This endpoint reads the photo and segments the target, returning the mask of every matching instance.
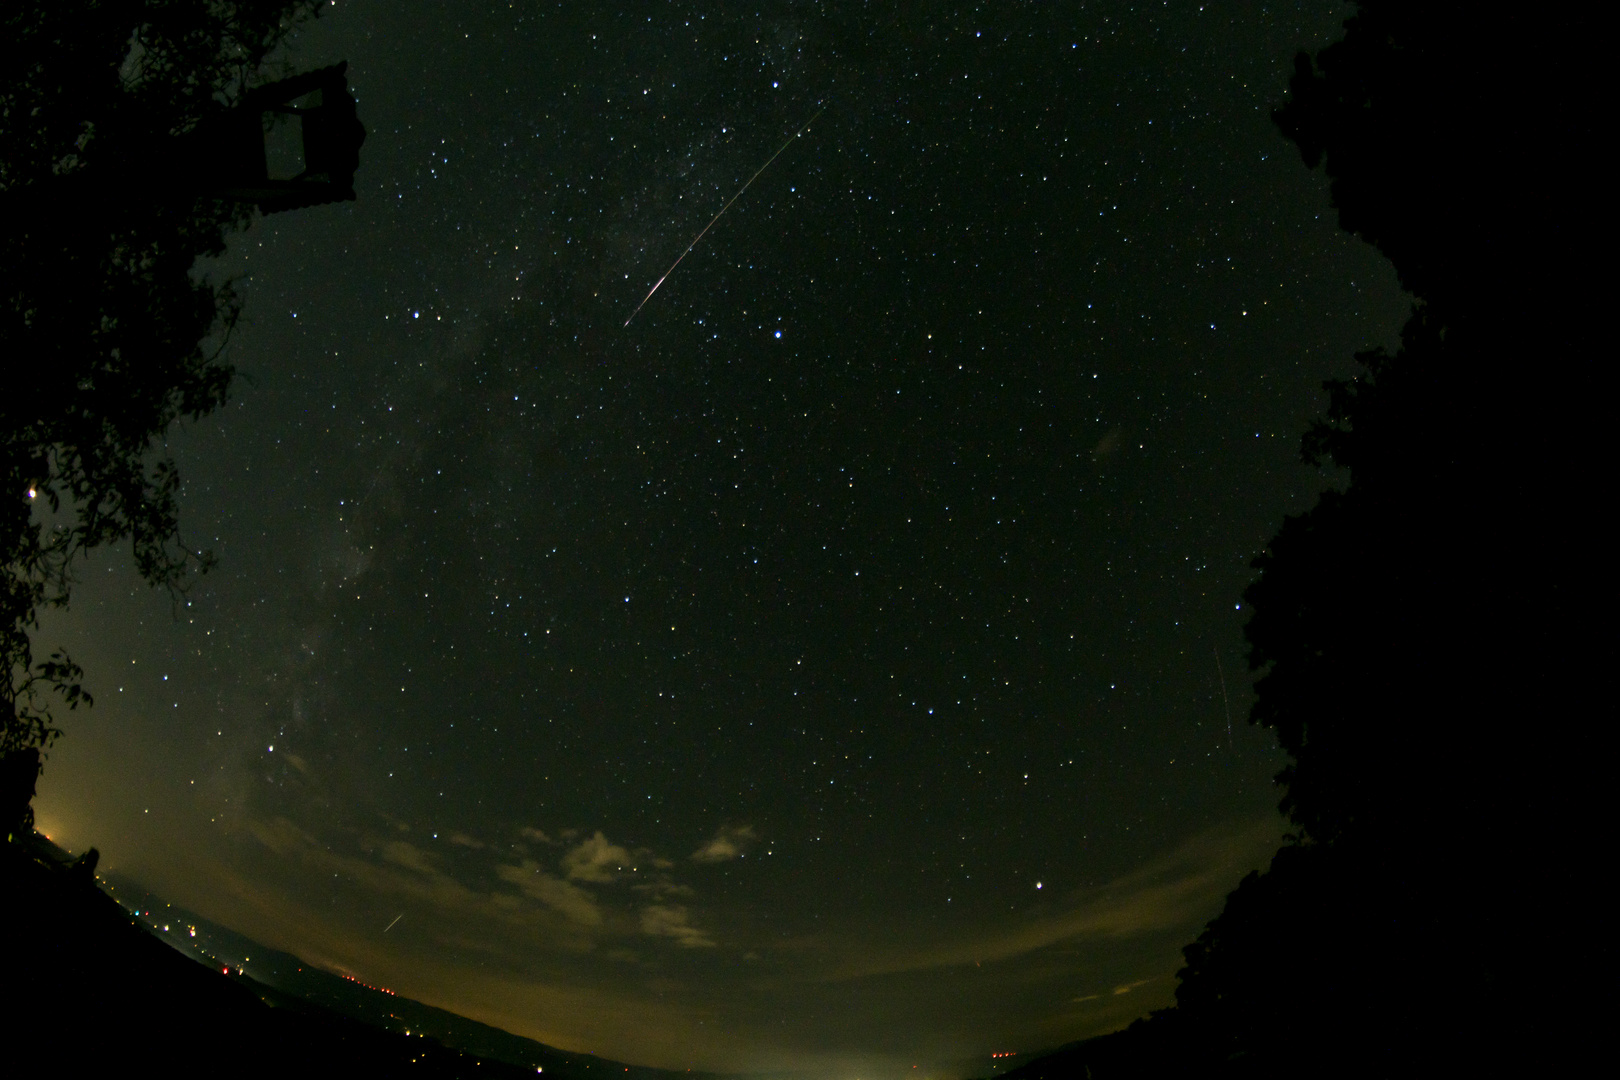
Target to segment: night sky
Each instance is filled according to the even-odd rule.
[[[221,559],[179,608],[140,582],[124,550],[87,563],[73,606],[40,634],[85,664],[96,707],[70,714],[41,781],[40,828],[199,913],[332,969],[565,1048],[670,1068],[799,1068],[830,1076],[939,1075],[1108,1030],[1171,1000],[1180,949],[1281,838],[1273,739],[1250,726],[1241,594],[1271,533],[1336,478],[1298,464],[1298,438],[1358,349],[1393,343],[1409,302],[1376,252],[1339,230],[1324,185],[1270,123],[1296,51],[1332,41],[1348,9],[1333,3],[675,4],[342,2],[293,43],[299,68],[345,60],[366,126],[357,202],[261,218],[208,273],[239,278],[246,312],[227,353],[242,373],[229,406],[171,441],[185,477],[182,535]],[[635,307],[697,234],[784,142],[788,144],[628,324]]]

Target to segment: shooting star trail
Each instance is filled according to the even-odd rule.
[[[1227,728],[1229,751],[1233,749],[1232,728],[1229,697],[1224,677],[1224,671],[1218,648],[1214,648],[1214,652],[1223,695]]]
[[[764,171],[826,110],[823,105],[803,126],[785,141],[782,145],[749,179],[696,236],[671,266],[657,281],[625,322],[624,327],[628,325],[690,252],[696,247],[703,237]]]
[[[390,922],[383,932],[387,933],[403,917],[403,913],[399,914],[394,920]]]

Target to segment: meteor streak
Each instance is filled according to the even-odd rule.
[[[1224,678],[1224,670],[1218,648],[1214,648],[1214,652],[1223,695],[1229,747],[1229,751],[1233,749],[1232,744],[1232,727],[1229,697],[1227,693],[1227,688]]]
[[[824,105],[771,156],[730,199],[715,216],[694,238],[688,246],[652,287],[624,324],[628,325],[690,252],[696,247],[703,237],[759,176],[826,110]]]
[[[386,933],[403,918],[403,912],[392,921],[388,925],[382,933]]]

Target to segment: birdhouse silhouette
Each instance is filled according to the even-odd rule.
[[[366,135],[347,85],[346,62],[297,75],[247,91],[237,106],[198,125],[185,139],[193,173],[209,194],[255,205],[266,214],[355,199],[353,178],[359,164],[359,149]],[[291,117],[301,131],[301,169],[273,168],[266,147],[267,134]]]

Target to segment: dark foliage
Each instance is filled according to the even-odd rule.
[[[1387,254],[1418,301],[1397,356],[1365,352],[1359,378],[1330,385],[1331,411],[1305,438],[1306,460],[1349,469],[1349,487],[1285,526],[1260,564],[1248,630],[1253,665],[1266,671],[1254,720],[1273,727],[1294,759],[1284,777],[1287,813],[1315,839],[1329,843],[1357,833],[1382,844],[1420,820],[1453,836],[1477,832],[1502,800],[1491,778],[1524,752],[1486,728],[1543,714],[1576,688],[1573,680],[1538,677],[1592,651],[1581,625],[1591,613],[1595,515],[1583,471],[1595,446],[1595,324],[1584,219],[1597,209],[1589,167],[1592,69],[1566,57],[1584,21],[1573,15],[1506,16],[1455,3],[1386,3],[1362,3],[1343,40],[1297,63],[1289,101],[1275,116],[1311,167],[1324,162],[1342,223]]]
[[[1582,217],[1594,211],[1598,175],[1589,162],[1600,133],[1596,120],[1598,67],[1584,53],[1603,37],[1596,11],[1582,5],[1498,6],[1488,11],[1462,0],[1362,0],[1345,24],[1345,37],[1316,55],[1299,54],[1288,102],[1274,114],[1283,133],[1299,147],[1307,167],[1325,166],[1342,226],[1378,247],[1391,260],[1409,292],[1451,315],[1512,298],[1516,310],[1583,274],[1581,267],[1547,257],[1578,252],[1594,243]]]
[[[36,793],[36,787],[41,765],[40,748],[27,746],[0,753],[0,840],[5,840],[15,835],[25,835],[33,828],[33,813],[31,803]]]
[[[1305,460],[1346,469],[1349,483],[1280,528],[1248,593],[1250,662],[1261,674],[1251,720],[1273,729],[1288,754],[1282,808],[1299,831],[1266,872],[1248,877],[1185,955],[1175,1007],[1033,1070],[1043,1076],[1155,1076],[1178,1070],[1233,1077],[1470,1075],[1557,1072],[1580,1057],[1579,1033],[1598,1030],[1588,969],[1612,953],[1600,920],[1590,851],[1606,811],[1606,726],[1594,711],[1606,601],[1594,476],[1597,431],[1595,288],[1586,247],[1597,204],[1591,168],[1592,67],[1568,56],[1583,34],[1582,18],[1559,10],[1514,16],[1459,3],[1365,0],[1337,44],[1298,60],[1288,103],[1274,115],[1310,167],[1325,165],[1342,223],[1387,254],[1416,301],[1397,353],[1365,352],[1357,378],[1329,384],[1330,411],[1304,438]]]
[[[173,166],[175,140],[224,110],[262,76],[265,59],[295,23],[314,14],[323,0],[106,0],[68,4],[26,0],[0,9],[0,352],[6,361],[5,392],[0,397],[0,626],[0,752],[48,745],[57,733],[50,711],[51,690],[71,708],[90,701],[79,667],[60,651],[37,663],[30,637],[42,608],[67,604],[76,557],[94,547],[129,539],[141,574],[152,584],[178,590],[191,569],[207,567],[210,557],[184,544],[178,528],[179,475],[162,446],[165,433],[181,418],[199,418],[224,402],[233,370],[201,343],[226,336],[239,311],[232,289],[192,278],[198,257],[220,253],[226,235],[249,220],[243,205],[211,198]]]

